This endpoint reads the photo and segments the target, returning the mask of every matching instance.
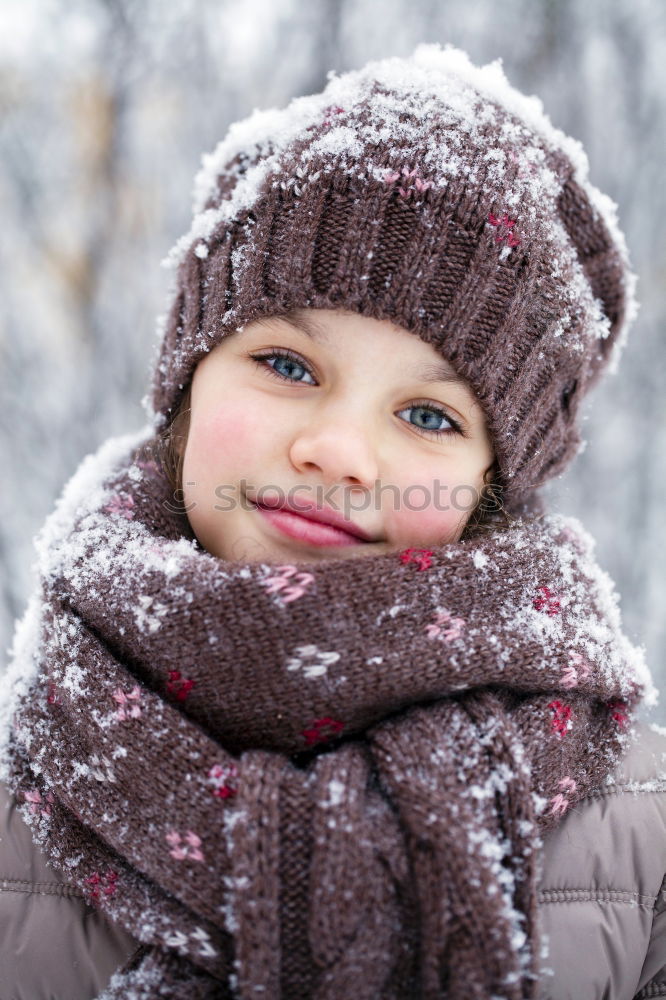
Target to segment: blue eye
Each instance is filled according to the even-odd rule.
[[[289,349],[274,349],[262,354],[250,354],[249,357],[267,374],[284,382],[295,384],[316,384],[310,369],[300,357]],[[398,412],[398,416],[414,410],[419,415],[417,422],[407,421],[410,425],[423,434],[437,438],[452,435],[459,435],[463,433],[461,426],[442,409],[424,401],[415,403]],[[307,382],[300,377],[303,373],[312,380]]]
[[[431,405],[415,404],[400,411],[399,416],[411,411],[419,415],[416,422],[408,421],[410,425],[423,432],[439,437],[452,434],[461,434],[461,428],[445,411]]]
[[[316,384],[313,382],[303,382],[302,378],[295,377],[294,369],[298,375],[298,369],[312,378],[312,374],[309,369],[297,355],[290,351],[273,351],[263,355],[259,354],[250,356],[264,371],[284,381],[306,384]],[[274,360],[274,365],[268,363]]]

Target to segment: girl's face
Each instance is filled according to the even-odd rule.
[[[494,459],[482,412],[470,388],[452,370],[430,344],[390,322],[337,311],[303,309],[289,315],[256,321],[226,338],[197,365],[192,381],[190,422],[182,470],[184,502],[193,531],[204,548],[222,559],[250,562],[304,562],[387,553],[409,547],[426,548],[459,539]]]

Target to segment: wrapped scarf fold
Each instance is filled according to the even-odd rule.
[[[540,942],[536,904],[540,837],[616,767],[629,733],[631,710],[652,688],[640,653],[623,636],[612,585],[593,560],[591,540],[573,519],[546,517],[460,543],[363,558],[290,565],[227,563],[201,550],[183,516],[169,505],[168,486],[150,455],[150,431],[110,442],[84,461],[37,540],[40,585],[17,632],[5,684],[4,771],[25,816],[53,864],[145,946],[134,964],[114,976],[107,997],[292,998],[384,1000],[391,998],[527,998],[539,995]]]

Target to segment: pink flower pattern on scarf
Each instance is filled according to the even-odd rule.
[[[127,694],[120,687],[114,691],[112,696],[119,706],[116,712],[116,718],[120,721],[125,721],[131,718],[139,718],[143,714],[139,703],[141,696],[141,688],[136,684]]]
[[[296,566],[291,565],[277,566],[277,573],[261,581],[266,588],[268,593],[279,593],[281,599],[285,604],[300,598],[314,581],[314,575],[308,572],[299,572]]]
[[[577,788],[577,783],[571,778],[567,776],[559,781],[558,786],[560,790],[555,796],[551,798],[551,809],[550,811],[552,815],[561,816],[567,811],[571,804],[569,797]]]
[[[435,622],[426,626],[426,632],[429,638],[436,638],[441,636],[446,642],[450,642],[461,637],[465,627],[465,622],[463,618],[459,617],[455,617],[447,610],[442,610],[435,615]]]
[[[193,831],[189,830],[182,836],[177,830],[170,830],[165,836],[167,843],[171,846],[170,855],[177,860],[189,860],[203,862],[204,857],[201,847],[201,838]]]
[[[51,814],[51,805],[54,801],[54,795],[49,792],[44,800],[39,790],[29,790],[24,793],[25,800],[30,804],[30,813],[33,815],[40,815],[48,818]]]
[[[571,652],[569,655],[569,664],[564,668],[561,679],[562,687],[570,689],[576,687],[580,681],[585,680],[590,676],[592,669],[591,664],[579,652]]]

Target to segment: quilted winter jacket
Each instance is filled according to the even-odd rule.
[[[546,964],[553,974],[543,976],[541,1000],[632,1000],[666,996],[666,736],[644,725],[612,783],[588,797],[569,813],[545,842],[540,897],[543,927],[549,938],[549,955]],[[90,1000],[103,990],[114,971],[131,959],[138,947],[137,941],[86,904],[80,893],[47,865],[5,788],[0,788],[0,1000]]]

